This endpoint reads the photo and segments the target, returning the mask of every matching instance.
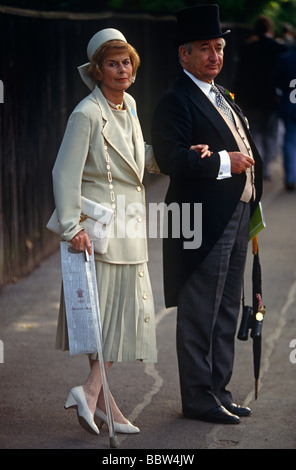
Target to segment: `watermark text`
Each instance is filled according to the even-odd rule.
[[[2,340],[0,340],[0,364],[3,363],[4,363],[4,344]]]
[[[295,339],[291,340],[291,341],[289,345],[290,348],[292,348],[294,349],[290,352],[289,359],[292,364],[296,364],[296,339]]]
[[[2,80],[0,80],[0,103],[4,103],[4,85]]]
[[[106,232],[105,236],[109,238],[128,238],[132,239],[141,238],[159,238],[163,239],[168,238],[182,238],[184,249],[197,249],[201,246],[202,240],[202,203],[185,203],[179,204],[175,202],[168,204],[163,202],[159,203],[149,203],[147,208],[140,202],[133,202],[126,205],[125,195],[118,195],[116,199],[116,223],[111,228],[106,225]],[[103,210],[102,205],[98,204],[95,209],[94,213],[98,221],[95,225],[94,233],[97,238],[104,238],[104,229],[102,232],[102,225],[107,220],[104,208],[111,209],[111,205],[107,203],[103,203]]]
[[[290,99],[291,103],[295,104],[296,102],[296,79],[292,79],[294,80],[291,80],[290,84],[290,88],[294,88],[295,89],[291,91],[290,95]]]

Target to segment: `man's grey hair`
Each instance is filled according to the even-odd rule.
[[[182,44],[182,45],[187,52],[189,53],[187,54],[191,54],[193,45],[193,42],[190,42],[186,43]],[[178,48],[178,55],[180,64],[182,65],[182,61],[183,62],[181,58],[180,50]]]
[[[184,49],[189,53],[187,54],[191,54],[193,45],[193,42],[188,42],[181,45],[185,48]],[[178,48],[178,55],[180,64],[182,65],[182,61],[180,53],[180,51]],[[224,48],[226,44],[226,40],[225,42],[224,38],[220,38],[222,39],[222,43],[223,47]]]

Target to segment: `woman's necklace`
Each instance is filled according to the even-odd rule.
[[[122,110],[123,108],[123,101],[121,104],[117,104],[117,105],[113,103],[110,101],[105,97],[106,100],[111,107],[118,110]]]

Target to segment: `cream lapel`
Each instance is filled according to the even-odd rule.
[[[95,99],[93,99],[98,105],[100,107],[104,124],[102,131],[103,136],[109,145],[124,159],[137,175],[140,179],[140,172],[133,155],[125,140],[121,136],[120,130],[112,113],[100,89],[96,86],[91,95]],[[134,136],[135,131],[134,128],[134,123],[133,126],[133,135],[135,146],[136,144],[136,139]],[[126,102],[126,99],[123,100]]]
[[[135,107],[135,103],[133,99],[127,94],[125,94],[124,101],[125,106],[130,118],[130,121],[132,126],[132,130],[135,154],[134,158],[138,167],[140,180],[142,180],[144,174],[145,164],[145,149],[143,139],[142,132]]]

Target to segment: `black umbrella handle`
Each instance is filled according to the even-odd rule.
[[[251,337],[253,338],[261,336],[263,323],[264,316],[265,310],[263,306],[262,306],[256,314],[253,319],[253,324],[251,333]]]
[[[246,341],[248,338],[248,332],[251,327],[252,321],[252,307],[243,305],[243,309],[241,322],[237,336],[238,339],[242,341]]]

